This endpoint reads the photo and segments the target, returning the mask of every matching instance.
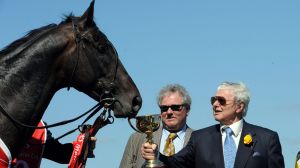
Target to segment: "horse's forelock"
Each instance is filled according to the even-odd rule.
[[[68,23],[71,23],[72,22],[74,18],[80,18],[73,15],[75,14],[71,13],[68,15],[64,15],[62,19],[64,20],[60,23],[60,25]],[[93,20],[92,26],[96,26],[95,20],[94,22]]]
[[[63,24],[72,22],[73,18],[75,17],[73,13],[68,14],[70,15],[64,15],[62,19],[64,20],[60,23],[60,25]]]

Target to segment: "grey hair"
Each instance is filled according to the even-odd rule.
[[[230,82],[226,82],[228,81],[222,83],[218,86],[217,90],[226,89],[231,89],[235,97],[235,101],[244,103],[243,116],[244,117],[246,116],[248,108],[248,105],[250,101],[250,93],[246,85],[242,82],[237,83]]]
[[[169,84],[167,85],[161,89],[157,98],[157,102],[159,106],[160,105],[164,97],[170,94],[178,92],[182,97],[183,101],[182,104],[185,104],[188,111],[190,110],[192,101],[191,98],[191,97],[188,92],[182,85],[176,84]]]

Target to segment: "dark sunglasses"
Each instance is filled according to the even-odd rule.
[[[215,102],[216,101],[217,101],[222,105],[224,105],[222,106],[226,105],[226,99],[224,97],[220,96],[215,96],[211,97],[211,102],[212,106]]]
[[[159,106],[161,111],[161,112],[165,112],[169,110],[167,109],[171,108],[172,111],[180,111],[182,108],[183,106],[184,108],[185,104],[180,104],[182,105],[176,105],[164,106],[166,105]]]

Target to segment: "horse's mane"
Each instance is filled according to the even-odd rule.
[[[23,44],[24,44],[29,41],[33,38],[37,36],[41,33],[46,31],[56,26],[56,24],[50,24],[45,26],[44,26],[40,28],[34,29],[30,31],[23,37],[13,42],[6,47],[2,50],[0,52],[0,56],[3,55],[10,53],[10,52],[15,50],[18,47]]]
[[[30,41],[36,37],[37,37],[41,34],[48,31],[57,26],[57,24],[50,24],[36,29],[34,29],[30,31],[23,37],[13,42],[4,48],[0,51],[0,57],[3,55],[10,53],[10,52],[15,50],[18,47]],[[65,15],[62,22],[59,25],[67,23],[72,22],[72,18],[74,18],[74,16],[71,12],[69,15]]]

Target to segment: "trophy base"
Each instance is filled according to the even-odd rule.
[[[143,168],[165,168],[165,165],[159,160],[146,160],[142,167]]]

